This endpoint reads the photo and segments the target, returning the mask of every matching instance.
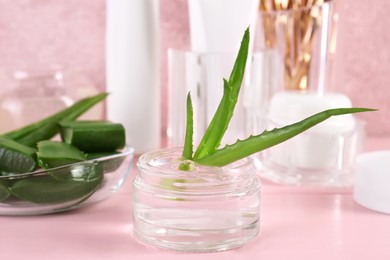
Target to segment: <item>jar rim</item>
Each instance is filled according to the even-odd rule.
[[[196,169],[192,171],[187,171],[179,170],[178,167],[183,160],[180,159],[183,147],[176,147],[174,148],[169,148],[148,152],[140,156],[137,163],[138,170],[139,172],[136,183],[151,191],[156,190],[160,192],[167,190],[169,194],[186,194],[186,196],[200,196],[214,194],[224,195],[236,192],[240,189],[243,193],[252,185],[257,186],[257,168],[254,159],[250,157],[245,158],[223,167],[196,165]]]
[[[171,160],[176,160],[175,164],[179,164],[185,161],[181,159],[181,155],[182,147],[175,147],[173,148],[166,148],[152,151],[142,154],[139,158],[137,164],[138,167],[144,170],[148,170],[152,171],[157,170],[164,175],[169,175],[174,174],[171,172],[179,171],[177,168],[167,167],[168,161],[166,166],[157,160],[166,157],[171,157]],[[225,166],[220,167],[218,166],[207,166],[196,164],[197,169],[201,168],[199,172],[203,173],[219,171],[220,172],[228,170],[229,171],[241,170],[247,167],[252,167],[253,163],[253,157],[247,157],[242,159]],[[186,172],[185,170],[181,172]]]
[[[206,166],[198,164],[195,164],[196,169],[192,171],[187,171],[179,170],[178,167],[183,160],[181,158],[182,147],[169,148],[161,149],[145,153],[140,156],[137,163],[137,166],[140,171],[148,172],[148,174],[165,177],[172,178],[172,177],[177,178],[178,177],[187,179],[208,178],[215,178],[215,175],[219,177],[223,176],[236,179],[241,179],[249,175],[253,171],[257,171],[256,165],[254,159],[251,157],[247,157],[222,167],[216,166]]]

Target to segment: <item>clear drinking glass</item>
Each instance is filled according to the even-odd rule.
[[[259,230],[260,206],[260,183],[256,173],[256,166],[251,158],[244,159],[224,167],[209,167],[198,165],[191,171],[178,171],[182,148],[173,148],[146,153],[139,158],[138,165],[138,173],[133,184],[133,219],[135,236],[146,243],[159,247],[181,251],[202,252],[222,251],[244,245],[258,234]]]

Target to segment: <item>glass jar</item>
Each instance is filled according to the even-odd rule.
[[[174,250],[196,252],[210,252],[227,250],[244,245],[258,234],[259,230],[260,206],[260,181],[256,174],[257,170],[253,158],[247,158],[223,167],[212,167],[196,165],[189,171],[183,171],[177,170],[182,160],[180,160],[182,148],[173,148],[146,153],[138,159],[138,173],[133,184],[133,219],[135,236],[142,241],[155,246]]]
[[[59,65],[54,64],[43,68],[31,68],[15,70],[11,70],[3,72],[4,76],[0,78],[0,84],[3,88],[0,93],[0,121],[5,123],[0,125],[0,133],[7,132],[39,120],[55,113],[70,106],[75,102],[83,98],[97,94],[99,91],[89,79],[76,70],[63,68]],[[103,104],[101,103],[92,108],[81,117],[83,119],[99,119],[103,118],[104,112]]]

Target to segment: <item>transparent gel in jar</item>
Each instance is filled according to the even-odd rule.
[[[159,247],[181,251],[198,252],[210,252],[227,250],[244,245],[258,234],[259,230],[260,206],[260,181],[256,174],[257,170],[253,160],[249,157],[224,167],[211,167],[196,165],[192,171],[178,171],[182,149],[174,148],[146,153],[139,158],[138,165],[138,173],[133,184],[133,215],[135,236],[144,242]]]

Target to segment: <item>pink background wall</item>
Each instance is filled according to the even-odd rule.
[[[0,0],[0,68],[11,68],[39,66],[43,67],[50,63],[59,63],[67,67],[76,67],[80,69],[89,77],[100,86],[104,86],[104,48],[105,26],[105,0],[68,0],[64,1],[48,0]]]
[[[69,0],[65,1],[49,0],[0,0],[0,69],[7,69],[30,66],[38,67],[50,63],[60,63],[67,67],[79,69],[97,85],[100,89],[104,89],[105,81],[104,75],[105,0]],[[335,60],[334,87],[337,91],[345,93],[351,96],[355,106],[364,106],[380,108],[379,112],[363,115],[368,122],[369,135],[390,135],[390,129],[390,92],[389,88],[390,76],[390,35],[388,31],[390,27],[390,0],[376,0],[374,5],[372,1],[360,0],[339,0],[338,6],[340,14],[337,56]],[[187,5],[185,0],[161,0],[162,40],[162,84],[166,86],[166,51],[167,47],[182,48],[187,48],[189,43],[187,13]]]
[[[338,45],[336,54],[334,80],[336,89],[350,96],[353,101],[355,106],[366,106],[380,109],[380,111],[360,116],[368,121],[368,125],[369,133],[373,135],[390,135],[390,38],[390,18],[389,14],[390,10],[390,1],[386,0],[364,1],[366,0],[339,0],[338,6],[340,15],[338,35]]]

